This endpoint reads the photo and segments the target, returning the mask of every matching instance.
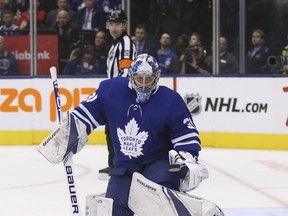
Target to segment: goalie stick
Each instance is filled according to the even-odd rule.
[[[71,212],[73,216],[81,216],[79,201],[77,194],[75,183],[74,173],[73,164],[73,154],[74,153],[70,152],[63,161],[64,169],[65,169],[66,181],[70,198],[70,204]],[[56,104],[57,112],[59,123],[60,125],[62,121],[62,114],[61,103],[58,85],[57,76],[57,71],[55,66],[50,67],[50,73],[53,84],[55,98]]]

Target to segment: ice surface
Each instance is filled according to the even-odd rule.
[[[288,151],[282,151],[243,150],[203,148],[200,154],[200,160],[207,164],[211,176],[206,180],[192,193],[210,200],[216,203],[223,208],[227,216],[236,216],[241,215],[250,216],[288,216]],[[69,199],[65,179],[63,164],[52,165],[38,153],[35,146],[0,146],[0,216],[66,216],[70,215]],[[107,166],[107,149],[105,145],[88,145],[81,152],[74,156],[74,170],[76,174],[76,184],[78,195],[80,199],[80,204],[83,216],[85,209],[85,196],[88,194],[105,192],[107,181],[98,180],[98,170]]]

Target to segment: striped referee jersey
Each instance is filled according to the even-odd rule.
[[[128,69],[130,66],[133,60],[136,56],[136,49],[135,45],[131,39],[128,35],[122,35],[114,41],[114,42],[110,48],[108,55],[107,62],[107,70],[108,78],[113,78],[118,76],[122,76],[124,77],[128,76]]]

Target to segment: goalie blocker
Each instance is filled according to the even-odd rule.
[[[61,123],[59,127],[50,134],[37,148],[37,149],[50,163],[55,164],[61,163],[71,151],[74,154],[80,151],[84,147],[88,140],[88,136],[86,130],[86,126],[69,112],[68,111],[66,116]]]

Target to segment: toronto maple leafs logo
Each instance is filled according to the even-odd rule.
[[[143,146],[148,137],[148,132],[143,131],[139,133],[139,128],[137,123],[135,119],[134,118],[129,121],[125,127],[125,131],[124,132],[121,128],[117,128],[117,133],[120,144],[121,149],[120,151],[131,159],[132,157],[136,158],[142,155]]]

